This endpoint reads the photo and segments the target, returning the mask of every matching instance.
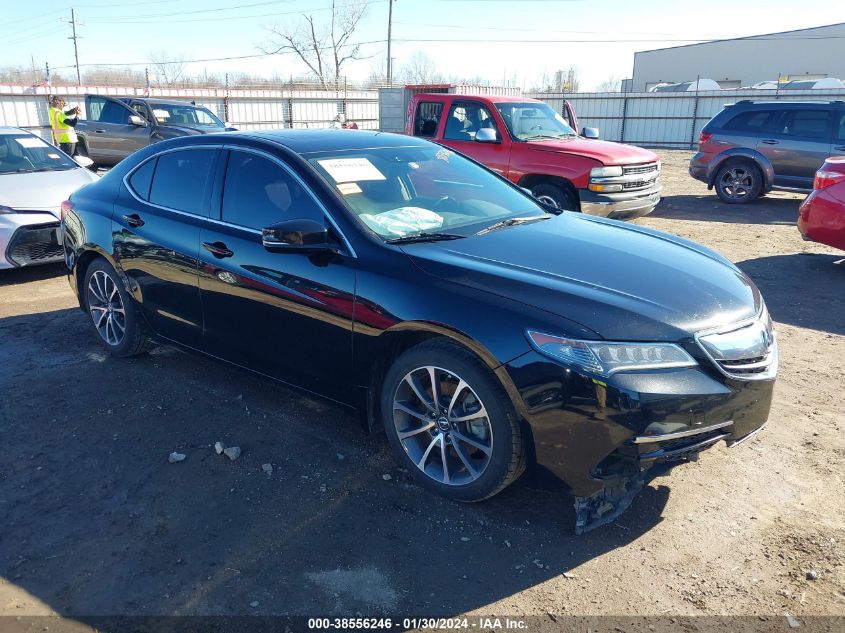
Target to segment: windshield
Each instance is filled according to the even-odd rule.
[[[224,124],[208,110],[204,108],[187,105],[175,104],[151,104],[153,108],[153,113],[157,123],[165,125],[175,125],[202,128],[224,128]]]
[[[465,236],[510,217],[544,216],[545,212],[530,197],[476,164],[445,148],[430,147],[383,148],[308,154],[306,158],[339,194],[353,214],[367,227],[386,240],[433,233]]]
[[[78,164],[61,151],[34,135],[22,133],[20,134],[6,134],[0,135],[0,174],[24,173],[46,171],[75,169],[80,167]]]
[[[540,103],[501,103],[495,104],[513,137],[520,140],[527,141],[535,139],[562,138],[574,137],[578,134],[570,127],[563,117],[546,104]]]

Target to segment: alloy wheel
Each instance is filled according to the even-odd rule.
[[[115,347],[121,344],[124,337],[126,328],[126,319],[125,308],[117,284],[107,273],[101,270],[97,270],[90,276],[88,284],[88,304],[89,312],[95,327],[100,336],[109,346]]]
[[[560,208],[557,201],[552,197],[548,195],[541,195],[536,197],[538,201],[554,208]]]
[[[468,484],[478,479],[489,465],[493,447],[492,429],[486,408],[471,386],[452,371],[432,366],[423,366],[408,372],[397,387],[393,401],[393,418],[398,438],[409,457],[420,470],[432,479],[442,484],[455,486]]]
[[[741,167],[734,167],[725,172],[722,176],[720,181],[720,185],[722,189],[730,198],[738,200],[748,196],[754,185],[754,176],[752,172],[745,168]]]

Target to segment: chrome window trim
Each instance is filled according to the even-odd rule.
[[[127,190],[134,199],[143,204],[165,211],[188,217],[210,222],[217,225],[233,228],[257,235],[262,237],[262,231],[207,216],[180,210],[153,203],[140,197],[129,184],[129,178],[146,163],[161,156],[178,151],[198,149],[227,150],[248,151],[267,158],[279,165],[293,177],[314,200],[332,226],[341,238],[350,256],[357,259],[357,254],[351,244],[323,204],[297,174],[292,171],[290,167],[281,162],[273,156],[263,151],[230,144],[204,144],[200,145],[190,145],[167,149],[152,155],[134,167],[123,177],[122,181]]]
[[[750,326],[762,319],[768,311],[761,299],[761,307],[755,316],[734,323],[698,331],[694,335],[694,339],[699,348],[723,376],[736,380],[747,381],[772,380],[777,376],[779,361],[779,351],[777,337],[774,328],[772,328],[772,343],[766,358],[769,362],[766,370],[757,374],[733,374],[726,370],[716,358],[712,356],[700,339],[713,334],[727,334]]]

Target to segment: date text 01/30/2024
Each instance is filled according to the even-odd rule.
[[[523,630],[527,628],[526,622],[521,619],[492,617],[420,618],[407,617],[402,619],[384,618],[368,618],[357,617],[353,618],[308,618],[308,628],[314,630],[390,630],[394,628],[408,629],[447,630],[453,629],[458,630],[476,629],[487,630],[495,629],[506,630]]]

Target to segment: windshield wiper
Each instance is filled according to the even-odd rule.
[[[487,227],[474,234],[476,235],[482,235],[502,228],[539,221],[550,219],[550,216],[544,215],[546,216],[535,216],[511,218],[503,220]]]
[[[422,232],[422,233],[394,238],[386,240],[387,243],[392,244],[404,244],[418,242],[440,241],[464,238],[466,236],[447,233],[440,233]]]

